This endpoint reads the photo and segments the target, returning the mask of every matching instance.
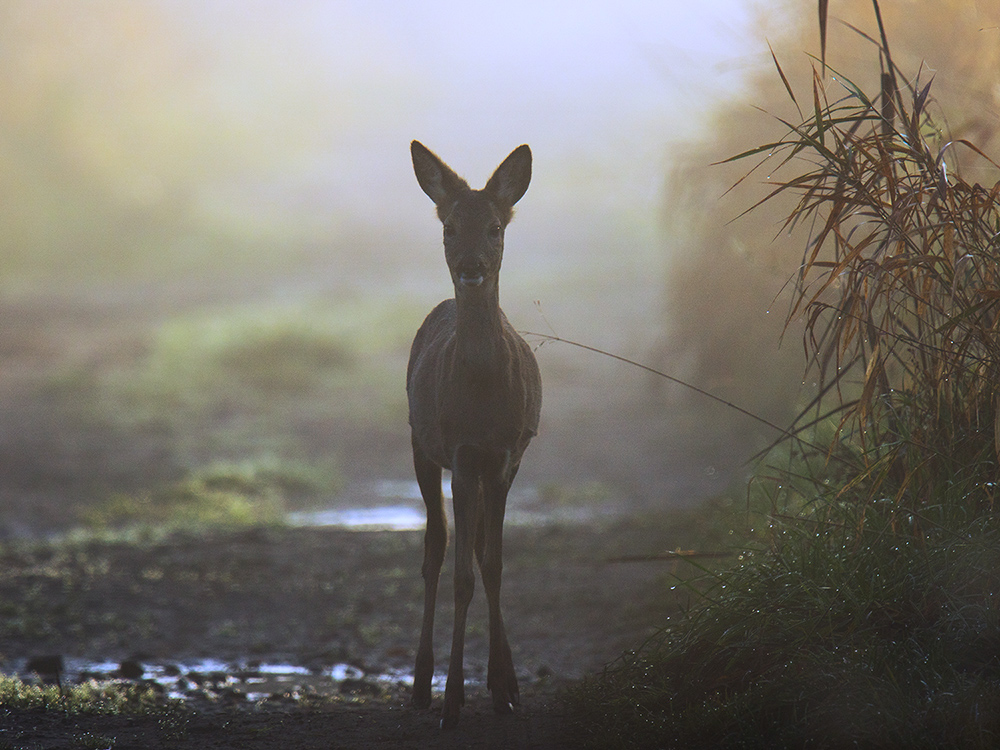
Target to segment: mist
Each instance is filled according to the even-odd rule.
[[[420,139],[477,187],[520,142],[532,145],[534,180],[508,233],[501,303],[517,328],[572,339],[642,361],[663,336],[663,278],[671,240],[662,231],[664,181],[678,146],[704,127],[712,106],[730,95],[763,59],[748,29],[752,9],[738,1],[685,10],[649,2],[587,5],[516,3],[502,9],[447,2],[416,5],[382,2],[107,2],[7,2],[0,6],[0,197],[4,386],[9,392],[0,451],[8,486],[8,529],[70,525],[121,494],[151,492],[217,466],[295,464],[338,476],[302,503],[366,503],[369,482],[407,478],[410,474],[403,379],[408,341],[429,307],[452,294],[433,208],[415,183],[407,149],[411,139]],[[688,503],[696,499],[662,457],[664,435],[678,433],[641,404],[650,383],[640,370],[536,337],[547,390],[541,438],[523,473],[534,498],[630,496],[652,504]],[[704,457],[694,475],[714,477],[711,457]]]
[[[697,385],[781,426],[788,423],[809,387],[795,327],[785,330],[782,296],[805,239],[783,237],[775,214],[740,215],[767,189],[762,178],[729,193],[745,165],[709,166],[781,134],[775,116],[794,117],[794,108],[776,74],[765,36],[794,82],[807,85],[815,32],[810,15],[734,0],[685,9],[649,2],[586,5],[514,3],[500,10],[458,3],[320,2],[52,2],[0,4],[0,302],[5,405],[0,416],[0,466],[7,485],[9,528],[71,525],[120,494],[133,497],[218,471],[317,473],[314,489],[283,498],[294,506],[374,504],[370,483],[411,479],[403,378],[409,342],[427,310],[452,293],[433,208],[414,180],[407,145],[421,140],[478,188],[513,147],[528,142],[534,154],[533,181],[507,234],[500,300],[510,319],[536,345],[546,390],[541,431],[521,469],[529,503],[641,508],[683,507],[723,491],[750,471],[744,460],[775,438],[773,430],[639,368],[544,338],[557,336],[621,355]],[[886,11],[901,60],[915,71],[922,59],[952,100],[945,101],[955,135],[990,136],[990,119],[962,116],[972,101],[995,107],[996,45],[971,4],[933,26],[972,43],[939,45],[903,10]],[[837,64],[850,69],[871,54],[862,38],[837,24]],[[850,17],[867,18],[863,2]]]
[[[530,273],[568,266],[644,264],[656,255],[654,233],[669,145],[696,131],[710,101],[738,83],[738,68],[745,11],[736,3],[693,14],[646,2],[581,10],[557,4],[509,6],[503,14],[442,2],[418,9],[394,3],[87,3],[14,3],[6,3],[5,32],[5,151],[22,180],[9,188],[99,190],[106,210],[130,211],[136,224],[153,215],[174,227],[228,232],[273,244],[326,243],[329,256],[364,266],[349,242],[351,230],[424,249],[437,228],[421,226],[429,212],[415,191],[405,147],[415,137],[432,146],[472,179],[481,181],[512,147],[528,141],[537,153],[532,209],[518,224],[525,245],[532,248]],[[82,230],[100,218],[77,214],[20,217],[24,231],[57,221],[56,236]],[[595,240],[616,236],[641,243],[625,258],[600,257]],[[140,268],[150,265],[149,253],[135,246],[123,248],[121,261]],[[73,268],[85,269],[95,258],[69,252]],[[43,265],[28,262],[18,275],[45,274]]]
[[[968,726],[977,739],[991,730],[966,710],[983,702],[991,650],[993,537],[989,534],[994,462],[988,356],[958,376],[990,333],[984,325],[924,362],[932,397],[870,369],[861,389],[850,366],[835,378],[840,402],[819,403],[821,348],[793,301],[832,256],[808,221],[786,222],[798,197],[774,187],[817,166],[772,145],[767,163],[730,157],[785,138],[796,121],[829,140],[869,126],[881,158],[861,161],[864,180],[887,188],[855,203],[840,177],[811,218],[843,198],[835,233],[872,219],[876,238],[928,228],[913,254],[874,265],[908,274],[898,325],[936,300],[988,279],[991,205],[977,204],[998,178],[1000,14],[996,0],[881,3],[889,43],[879,42],[871,0],[830,2],[826,65],[819,71],[816,3],[801,0],[607,3],[339,0],[0,0],[0,597],[5,736],[30,742],[175,745],[185,739],[252,746],[426,746],[568,746],[602,722],[619,745],[631,730],[667,735],[664,695],[695,696],[668,704],[683,729],[704,708],[729,739],[744,729],[790,738],[808,724],[822,737],[846,736],[877,710],[876,737]],[[440,533],[423,534],[426,515],[413,470],[405,379],[412,336],[435,304],[453,295],[437,213],[415,178],[409,148],[418,139],[477,188],[520,143],[532,146],[532,181],[504,235],[501,306],[536,354],[543,385],[541,421],[504,505],[504,638],[494,649],[495,592],[472,601],[463,682],[469,689],[462,730],[437,734],[438,710],[426,711],[424,617]],[[859,441],[836,425],[855,387],[894,417]],[[881,123],[858,105],[853,82],[876,102],[891,43],[901,105]],[[774,441],[830,406],[845,406],[816,421],[819,440],[801,450]],[[876,318],[832,331],[864,360]],[[498,573],[486,521],[477,540],[484,587],[499,585]],[[442,576],[439,600],[465,607],[462,571]],[[495,679],[508,650],[525,705],[508,718],[513,680]],[[914,692],[898,678],[899,635],[905,632]],[[910,366],[892,329],[875,332],[895,350],[880,360]],[[752,647],[782,632],[788,658]],[[453,625],[441,609],[433,624],[440,651]],[[717,687],[729,681],[736,711],[718,711]],[[937,157],[911,159],[926,132]],[[913,123],[887,133],[912,98]],[[964,215],[983,224],[955,243]],[[941,279],[921,265],[941,249]],[[889,168],[881,157],[898,143],[904,158]],[[433,692],[449,691],[439,661]],[[823,628],[802,627],[814,611]]]

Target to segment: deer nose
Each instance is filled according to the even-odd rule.
[[[464,287],[478,287],[483,283],[485,270],[483,264],[474,260],[470,259],[468,261],[459,265],[456,276],[457,282]]]

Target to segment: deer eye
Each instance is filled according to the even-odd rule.
[[[502,229],[499,224],[494,224],[489,227],[488,232],[490,239],[498,239],[501,235]]]

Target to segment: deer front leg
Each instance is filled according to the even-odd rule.
[[[512,713],[513,707],[519,704],[519,691],[502,615],[500,600],[502,569],[502,538],[506,499],[509,486],[506,482],[500,482],[484,489],[484,532],[483,547],[480,565],[489,608],[489,636],[490,640],[487,685],[491,693],[495,712],[502,714]]]
[[[478,475],[467,476],[456,466],[452,481],[455,522],[455,558],[454,613],[453,636],[441,723],[442,728],[452,728],[457,725],[461,708],[464,704],[464,642],[468,608],[473,596],[475,584],[473,562],[476,528],[481,510],[481,499]]]
[[[441,489],[441,469],[427,458],[415,444],[413,452],[415,472],[427,512],[422,573],[425,588],[423,618],[420,639],[416,657],[411,704],[416,708],[428,708],[431,703],[431,685],[434,667],[433,636],[437,589],[447,543],[447,526]]]

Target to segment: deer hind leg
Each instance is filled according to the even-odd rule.
[[[482,508],[482,496],[480,462],[476,450],[458,450],[453,469],[452,484],[455,524],[454,618],[452,644],[441,724],[442,728],[451,728],[457,724],[461,707],[464,703],[464,645],[468,608],[473,596],[475,586],[474,559],[477,528],[481,522]]]
[[[411,704],[417,708],[429,708],[431,701],[431,684],[434,670],[433,639],[436,599],[440,573],[447,545],[448,535],[441,484],[442,469],[424,455],[423,451],[414,442],[413,453],[415,472],[427,512],[422,573],[425,589],[424,608],[422,625],[414,672],[414,680]]]
[[[491,693],[494,709],[498,714],[512,714],[513,706],[519,705],[519,691],[510,648],[505,631],[500,602],[502,567],[502,539],[506,500],[509,487],[509,481],[498,480],[484,488],[484,512],[481,550],[479,554],[480,566],[488,603],[489,619],[489,653],[487,686]]]

